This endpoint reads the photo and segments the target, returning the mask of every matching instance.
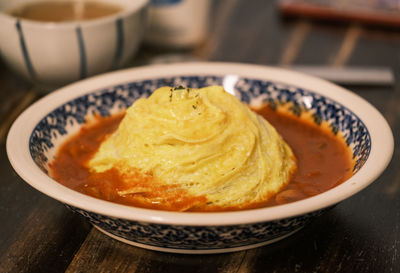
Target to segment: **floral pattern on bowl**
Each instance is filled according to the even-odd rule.
[[[266,244],[285,237],[304,226],[314,217],[326,210],[320,210],[287,219],[250,224],[238,225],[210,226],[192,226],[164,225],[119,219],[83,210],[72,206],[67,206],[71,209],[86,218],[99,229],[135,245],[176,252],[184,251],[207,252],[213,252],[244,249],[258,245]],[[39,122],[32,133],[29,145],[31,154],[35,162],[44,172],[48,172],[47,164],[54,154],[54,140],[69,133],[68,128],[77,127],[85,122],[88,116],[95,114],[103,116],[108,116],[115,112],[125,109],[137,99],[143,96],[149,96],[153,90],[165,85],[174,86],[180,85],[195,88],[213,85],[222,85],[227,78],[212,76],[180,76],[176,77],[152,79],[127,83],[109,87],[81,96],[62,105],[50,113]],[[314,122],[319,125],[322,120],[327,121],[333,133],[340,131],[346,139],[346,143],[350,146],[356,159],[355,172],[359,169],[367,159],[370,151],[370,136],[362,121],[347,108],[324,96],[294,86],[262,80],[245,78],[238,78],[234,86],[234,92],[238,98],[251,105],[256,100],[273,105],[277,103],[292,103],[291,111],[297,115],[302,111],[313,111]]]
[[[77,82],[55,91],[36,102],[23,112],[12,125],[7,138],[7,154],[14,169],[26,182],[39,191],[63,203],[69,208],[82,216],[107,235],[126,243],[159,251],[186,253],[215,253],[236,251],[255,247],[275,242],[292,234],[306,225],[315,217],[360,191],[376,180],[389,163],[393,153],[394,142],[390,127],[382,115],[370,104],[355,94],[338,86],[323,80],[291,71],[278,68],[244,64],[226,63],[196,63],[153,65],[112,72]],[[49,164],[53,159],[59,146],[95,115],[107,116],[121,111],[143,96],[148,96],[154,89],[165,85],[197,88],[212,85],[221,85],[230,93],[235,95],[241,100],[254,106],[266,103],[273,107],[282,104],[295,115],[305,114],[316,124],[344,137],[353,154],[356,163],[352,177],[345,182],[325,192],[296,202],[270,207],[229,212],[171,212],[126,206],[94,198],[72,190],[54,181],[49,175]]]

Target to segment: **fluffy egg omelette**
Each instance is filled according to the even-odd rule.
[[[165,201],[162,194],[150,202],[168,202],[168,191],[181,191],[195,197],[202,197],[206,206],[242,208],[254,203],[263,202],[276,193],[289,182],[291,174],[296,170],[296,160],[291,149],[277,132],[266,120],[249,109],[249,107],[227,92],[220,85],[196,89],[177,87],[162,87],[154,91],[150,97],[138,99],[127,111],[117,130],[102,143],[97,152],[89,162],[89,167],[92,172],[99,173],[115,168],[126,180],[126,187],[118,192],[121,196],[147,192],[155,189],[145,183],[135,183],[130,177],[133,171],[154,177],[158,188],[165,189]]]

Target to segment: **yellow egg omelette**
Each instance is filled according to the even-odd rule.
[[[196,89],[177,87],[162,87],[154,91],[150,97],[139,99],[128,109],[117,130],[102,143],[98,151],[88,163],[92,172],[103,172],[115,167],[120,174],[128,174],[133,169],[146,174],[151,174],[162,184],[175,186],[171,189],[181,189],[193,196],[205,196],[207,206],[228,207],[242,207],[254,203],[264,202],[288,183],[291,175],[296,168],[296,160],[291,149],[273,127],[263,118],[252,111],[235,97],[227,92],[220,85]],[[132,184],[133,187],[117,192],[122,195],[134,194],[143,190]],[[164,202],[159,197],[157,202]]]

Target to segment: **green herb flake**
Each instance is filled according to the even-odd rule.
[[[174,88],[174,90],[178,90],[185,89],[185,86],[184,88],[181,84],[180,86]]]

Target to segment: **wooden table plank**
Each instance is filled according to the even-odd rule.
[[[208,54],[209,60],[214,61],[244,62],[260,64],[276,64],[286,43],[290,36],[291,29],[284,25],[280,24],[280,20],[276,12],[275,6],[273,1],[234,1],[235,5],[230,4],[228,15],[225,15],[226,21],[223,22],[216,20],[219,25],[213,26],[211,37],[218,42],[212,42],[217,45],[213,47]],[[214,28],[218,30],[216,33],[212,33]]]
[[[6,157],[4,144],[2,144],[0,150],[0,172],[2,176],[0,183],[0,221],[1,225],[0,248],[0,272],[63,272],[72,258],[72,256],[86,236],[91,227],[79,217],[68,210],[60,203],[40,193],[29,186],[19,178],[13,171]]]
[[[8,119],[8,115],[10,111],[12,111],[15,106],[19,105],[19,103],[24,97],[28,92],[31,87],[30,84],[15,76],[5,65],[0,58],[0,125],[2,125],[5,120]]]
[[[9,109],[6,110],[7,114],[2,121],[0,125],[0,144],[5,143],[8,131],[14,121],[23,111],[25,109],[36,100],[39,96],[39,95],[34,89],[30,89],[22,96],[24,97],[18,98],[18,99],[16,103],[10,103],[9,105]]]
[[[189,255],[165,253],[143,249],[125,244],[108,237],[96,229],[92,229],[71,263],[66,272],[145,272],[205,272],[209,273],[214,272],[235,272],[245,259],[246,252],[243,251],[230,254],[208,255]]]

